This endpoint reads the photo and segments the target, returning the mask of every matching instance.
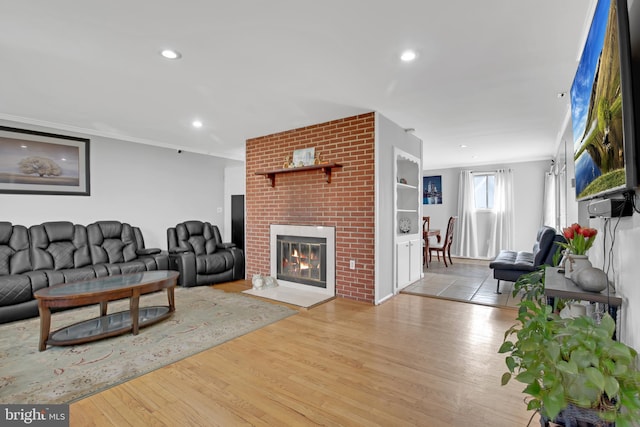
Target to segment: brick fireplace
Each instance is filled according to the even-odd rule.
[[[246,149],[246,263],[247,278],[257,274],[270,275],[270,224],[282,224],[335,227],[335,292],[337,296],[374,303],[374,250],[375,240],[374,217],[375,187],[374,172],[375,113],[364,114],[247,140]],[[319,170],[302,171],[277,175],[274,188],[268,178],[254,174],[258,171],[281,169],[287,156],[292,156],[293,150],[313,147],[322,160],[341,164],[342,168],[334,169],[331,178],[331,183],[327,183],[324,174]],[[350,260],[355,260],[355,269],[350,269]]]

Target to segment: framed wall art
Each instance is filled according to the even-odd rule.
[[[423,204],[442,204],[442,178],[441,174],[436,176],[423,176]]]
[[[90,196],[90,174],[89,139],[0,126],[0,193],[72,195]]]

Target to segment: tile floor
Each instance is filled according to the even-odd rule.
[[[424,277],[419,281],[406,287],[402,292],[403,293],[461,301],[486,305],[515,308],[519,299],[514,299],[511,294],[513,283],[501,281],[500,288],[501,294],[496,293],[497,282],[492,276],[492,271],[488,266],[490,261],[460,258],[453,258],[453,263],[446,267],[442,261],[434,258],[428,268],[424,267]]]

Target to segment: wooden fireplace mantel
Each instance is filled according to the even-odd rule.
[[[342,165],[335,163],[328,163],[324,164],[321,164],[306,166],[288,168],[284,168],[264,171],[258,171],[254,173],[257,175],[263,175],[270,179],[272,187],[275,187],[275,178],[277,174],[291,173],[295,172],[315,170],[319,170],[320,169],[324,172],[326,181],[327,183],[331,183],[331,178],[332,170],[336,168],[342,168]]]

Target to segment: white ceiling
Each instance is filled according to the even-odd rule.
[[[424,169],[537,160],[553,156],[568,111],[569,97],[559,99],[556,94],[569,91],[594,0],[464,0],[460,1],[408,0],[225,0],[84,0],[0,0],[0,118],[20,122],[243,160],[245,139],[375,110],[405,128],[415,128],[415,135],[425,142]],[[173,47],[184,55],[180,61],[167,61],[157,54],[164,47]],[[417,50],[418,58],[411,64],[402,63],[398,56],[406,48]],[[190,126],[194,118],[204,121],[201,130]]]

